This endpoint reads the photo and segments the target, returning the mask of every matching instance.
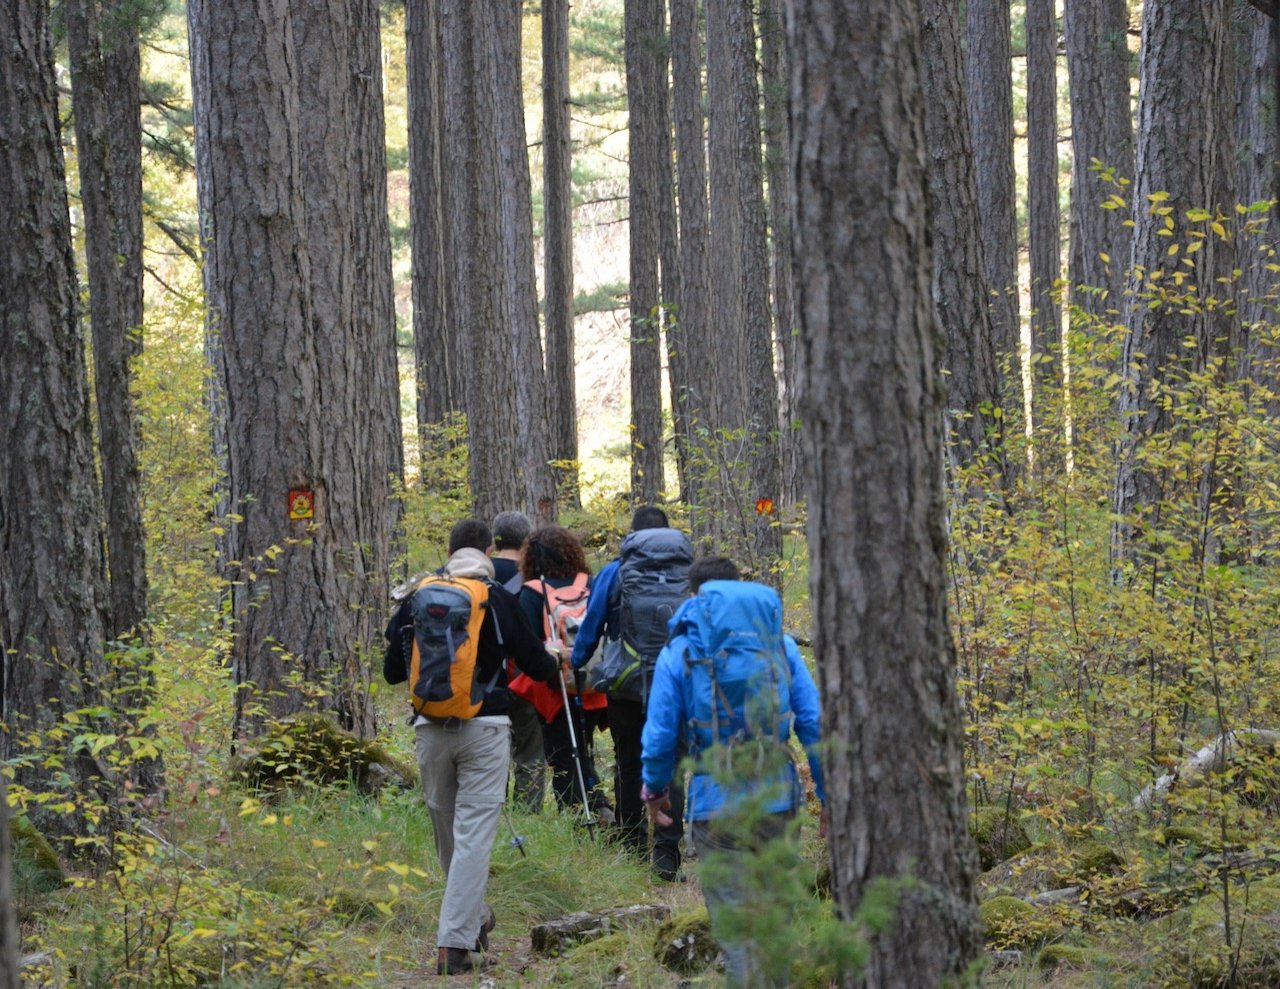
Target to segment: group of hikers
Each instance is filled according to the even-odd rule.
[[[553,796],[562,812],[580,814],[586,827],[605,831],[651,867],[656,881],[679,880],[685,819],[699,857],[755,855],[765,843],[782,840],[806,796],[787,744],[792,734],[804,745],[818,800],[825,800],[818,749],[820,717],[818,692],[793,640],[783,632],[781,599],[772,587],[742,580],[735,562],[721,555],[695,559],[690,541],[656,506],[638,508],[617,557],[592,577],[579,539],[558,524],[535,527],[519,512],[501,512],[490,524],[467,518],[452,527],[445,566],[410,586],[387,627],[384,677],[390,684],[409,683],[417,762],[445,883],[437,935],[437,972],[445,976],[483,968],[497,916],[485,900],[491,851],[508,796],[529,814],[541,812],[549,765]],[[742,882],[742,870],[730,867],[702,875],[702,889],[731,986],[762,984],[757,952],[750,940],[732,934],[731,914],[759,894]],[[593,737],[606,729],[613,740],[613,805],[595,769]]]

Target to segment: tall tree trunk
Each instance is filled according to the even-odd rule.
[[[551,455],[557,463],[556,482],[561,502],[572,507],[580,507],[576,406],[573,247],[572,156],[569,103],[569,0],[543,0],[542,9],[544,213],[543,227],[546,363]]]
[[[967,0],[966,11],[968,104],[986,280],[992,293],[993,347],[997,360],[1009,359],[1011,377],[1004,390],[1007,398],[1020,391],[1018,354],[1020,346],[1018,257],[1014,144],[1010,0]]]
[[[521,6],[514,4],[496,4],[489,8],[494,23],[486,32],[490,47],[498,161],[499,192],[498,241],[502,248],[505,306],[501,320],[508,334],[516,405],[516,437],[523,476],[523,503],[539,525],[556,519],[555,480],[551,466],[547,389],[538,315],[538,304],[533,245],[531,181],[525,129],[521,71]]]
[[[443,137],[442,109],[443,93],[440,10],[441,0],[407,0],[405,17],[409,152],[413,323],[419,445],[424,467],[441,452],[437,427],[463,408],[461,342],[456,338],[447,303],[446,260],[448,256],[446,190],[448,179],[441,166]]]
[[[525,488],[516,465],[521,462],[516,449],[516,411],[510,338],[501,322],[505,309],[505,279],[492,276],[493,261],[500,258],[497,128],[492,88],[487,83],[494,75],[486,29],[494,26],[484,7],[463,0],[442,0],[445,156],[442,163],[450,183],[446,197],[448,216],[450,323],[465,342],[463,391],[468,430],[469,476],[475,516],[487,519],[524,501]]]
[[[0,989],[20,989],[18,955],[20,944],[14,908],[13,883],[13,856],[6,782],[4,775],[0,773]]]
[[[1118,409],[1127,428],[1117,475],[1114,509],[1121,518],[1113,533],[1113,555],[1118,562],[1129,558],[1142,524],[1136,513],[1153,508],[1162,496],[1166,478],[1162,472],[1144,468],[1136,454],[1148,437],[1169,427],[1172,415],[1153,391],[1153,383],[1163,380],[1174,362],[1193,370],[1203,368],[1208,356],[1231,342],[1231,322],[1223,307],[1204,304],[1192,312],[1178,297],[1158,305],[1164,272],[1176,266],[1192,275],[1177,291],[1180,296],[1195,287],[1201,299],[1224,296],[1218,278],[1230,276],[1235,254],[1229,239],[1213,232],[1206,222],[1188,220],[1187,211],[1201,208],[1232,223],[1235,122],[1235,88],[1228,0],[1192,0],[1175,5],[1147,4],[1143,13],[1136,175],[1133,188],[1134,223],[1124,365],[1127,383]],[[1170,244],[1185,242],[1192,227],[1205,233],[1203,249],[1194,255],[1194,269],[1181,264],[1182,254],[1170,258]]]
[[[741,238],[743,338],[747,372],[750,494],[748,511],[754,524],[747,533],[751,564],[757,579],[776,585],[780,584],[781,528],[776,524],[775,507],[781,499],[781,467],[778,434],[778,393],[774,365],[774,344],[769,293],[770,268],[762,169],[760,97],[756,57],[756,41],[751,0],[732,0],[729,6],[729,26],[734,46],[734,100],[736,116],[739,208]]]
[[[789,137],[786,96],[787,74],[784,27],[780,0],[762,0],[760,11],[761,52],[769,225],[772,254],[772,297],[779,384],[779,440],[781,464],[780,494],[783,505],[794,505],[800,498],[800,471],[798,418],[795,406],[796,344],[791,248],[791,210],[788,149]]]
[[[944,0],[921,0],[919,7],[924,60],[925,130],[930,162],[929,186],[933,232],[934,298],[945,335],[949,390],[948,404],[952,414],[953,456],[964,464],[989,447],[997,463],[1002,461],[1001,419],[994,416],[1001,403],[993,341],[993,326],[986,279],[968,117],[954,5]]]
[[[688,400],[691,370],[681,315],[684,308],[684,287],[681,261],[673,154],[673,95],[669,75],[668,53],[671,41],[663,19],[662,46],[660,52],[661,98],[655,113],[661,142],[657,152],[659,173],[659,227],[660,295],[662,302],[662,319],[668,374],[679,497],[687,502],[689,496],[691,451],[693,442]]]
[[[93,707],[110,708],[112,684],[103,649],[105,591],[100,544],[102,510],[95,476],[83,334],[78,318],[78,299],[47,6],[42,0],[15,0],[0,19],[0,189],[0,231],[0,386],[6,435],[0,446],[0,724],[0,762],[16,756],[20,739],[52,729],[70,711]],[[41,792],[54,772],[70,776],[67,794],[115,805],[115,775],[82,747],[54,769],[37,760],[15,765],[15,781]],[[36,803],[31,812],[37,827],[53,837],[87,833],[83,812],[51,812]],[[85,724],[85,730],[111,732],[111,715],[100,715]]]
[[[960,757],[963,729],[953,682],[954,652],[946,616],[942,419],[946,400],[938,373],[943,342],[932,301],[921,55],[916,4],[906,1],[788,0],[797,305],[800,321],[800,406],[804,423],[814,625],[827,738],[837,739],[827,768],[833,889],[841,914],[851,917],[875,880],[905,881],[888,927],[872,936],[865,969],[843,977],[846,986],[938,986],[960,978],[982,950],[973,889],[976,858],[968,835]]]
[[[134,408],[134,362],[141,351],[143,307],[142,264],[142,201],[139,44],[137,23],[132,11],[119,2],[103,4],[100,0],[69,0],[65,7],[73,92],[78,166],[85,221],[85,239],[94,361],[94,379],[105,513],[109,603],[106,632],[113,639],[139,628],[147,615],[147,575],[141,503],[140,434]]]
[[[660,306],[659,257],[661,169],[660,149],[664,144],[658,110],[659,101],[666,97],[665,58],[659,55],[663,32],[663,0],[626,0],[624,13],[629,139],[631,399],[632,463],[632,499],[640,505],[657,502],[664,488],[660,350]]]
[[[1038,381],[1051,381],[1061,340],[1060,313],[1054,294],[1061,268],[1060,253],[1056,101],[1057,28],[1053,0],[1027,3],[1026,12],[1027,70],[1028,198],[1031,327],[1031,351],[1036,363]]]
[[[197,112],[206,118],[205,174],[200,203],[211,232],[206,254],[206,290],[220,343],[220,373],[227,402],[228,485],[233,518],[227,545],[240,574],[232,593],[238,734],[256,730],[264,718],[320,708],[363,736],[375,731],[363,658],[376,646],[389,566],[388,487],[396,463],[385,404],[387,351],[394,343],[383,266],[389,264],[384,195],[366,163],[382,147],[378,48],[366,32],[377,29],[377,7],[371,0],[265,9],[246,0],[190,4],[194,56]]]
[[[728,30],[730,5],[737,0],[706,0],[706,100],[708,123],[708,161],[710,214],[709,245],[737,245],[741,243],[737,164],[739,146],[734,94],[732,33]],[[712,454],[722,475],[728,470],[723,432],[744,429],[747,416],[745,358],[740,344],[742,323],[742,261],[736,250],[718,249],[710,252],[710,300],[711,306],[709,368],[713,368],[711,427],[717,447]],[[718,482],[717,515],[724,516],[724,500],[733,484],[724,476]],[[722,517],[715,523],[723,528]]]
[[[1070,216],[1069,278],[1073,303],[1096,315],[1122,311],[1126,269],[1130,256],[1130,235],[1126,210],[1100,208],[1111,194],[1125,195],[1115,184],[1104,183],[1099,168],[1108,170],[1114,178],[1132,178],[1134,166],[1133,119],[1130,93],[1127,0],[1064,0],[1064,30],[1070,87],[1073,158]]]
[[[1236,57],[1240,67],[1237,128],[1238,154],[1237,199],[1244,206],[1280,199],[1280,184],[1277,180],[1277,116],[1275,112],[1277,59],[1271,36],[1272,20],[1243,0],[1238,0],[1233,11]],[[1256,233],[1240,235],[1238,265],[1243,270],[1239,306],[1242,325],[1246,334],[1244,358],[1252,374],[1257,348],[1255,325],[1272,319],[1276,275],[1267,269],[1277,240],[1276,224],[1280,219],[1274,204],[1268,210],[1250,215],[1252,220],[1264,222]]]
[[[679,221],[682,306],[676,314],[690,370],[712,368],[712,334],[707,185],[701,49],[697,0],[671,0],[671,52]],[[687,500],[694,540],[705,548],[713,533],[709,518],[712,494],[710,431],[714,423],[714,374],[689,373],[684,400],[691,443]]]

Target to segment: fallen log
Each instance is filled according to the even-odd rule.
[[[1143,789],[1133,801],[1133,806],[1140,811],[1151,811],[1157,798],[1167,793],[1179,782],[1190,782],[1224,770],[1228,765],[1236,748],[1259,748],[1280,746],[1280,731],[1265,729],[1242,729],[1225,733],[1200,749],[1171,772],[1163,775]]]
[[[611,933],[636,927],[646,923],[664,921],[670,917],[670,908],[661,904],[641,904],[600,912],[579,912],[535,926],[531,931],[531,941],[534,952],[543,955],[556,955],[574,945],[597,939]]]

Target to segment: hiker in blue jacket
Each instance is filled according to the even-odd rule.
[[[826,800],[817,748],[820,735],[819,693],[793,639],[782,632],[782,602],[772,587],[740,580],[737,566],[724,556],[696,560],[689,572],[691,596],[670,622],[671,638],[657,659],[642,739],[642,798],[656,826],[668,821],[669,792],[683,744],[695,760],[687,799],[694,843],[701,861],[718,858],[720,869],[703,871],[703,891],[717,939],[725,953],[728,984],[735,986],[786,985],[786,973],[763,973],[754,944],[727,937],[726,913],[750,908],[751,898],[767,896],[769,891],[742,881],[747,870],[733,858],[753,856],[764,844],[782,839],[804,800],[796,768],[786,748],[792,732],[804,746],[819,800]]]

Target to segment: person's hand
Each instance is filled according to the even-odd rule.
[[[569,662],[565,659],[561,659],[560,664],[560,672],[561,678],[566,688],[573,689],[574,685],[574,672]]]
[[[646,785],[642,785],[641,798],[645,805],[647,813],[657,827],[669,827],[673,822],[672,818],[664,812],[671,809],[671,803],[669,795],[669,788],[665,787],[658,793],[651,792]]]

